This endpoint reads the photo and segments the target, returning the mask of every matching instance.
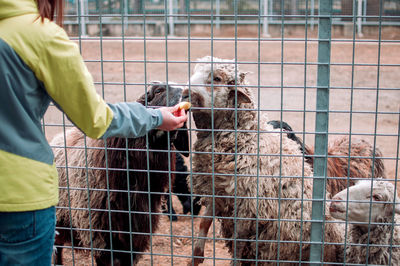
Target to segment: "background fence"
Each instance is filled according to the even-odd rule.
[[[175,30],[175,25],[187,25],[210,24],[210,20],[214,20],[213,24],[219,29],[221,25],[231,25],[235,24],[250,25],[262,23],[264,36],[269,34],[269,25],[285,24],[298,25],[309,25],[312,29],[318,21],[319,0],[296,0],[284,1],[276,0],[248,1],[218,0],[214,1],[200,0],[191,1],[185,0],[172,0],[168,1],[152,0],[133,0],[81,1],[69,0],[67,7],[68,16],[65,23],[72,25],[81,25],[81,34],[86,35],[87,25],[112,25],[124,23],[127,30],[129,24],[149,24],[164,23],[168,24],[168,34],[182,34],[180,29]],[[362,35],[362,26],[372,25],[376,26],[383,25],[400,25],[400,4],[398,0],[362,0],[358,1],[342,0],[332,0],[332,25],[351,25],[352,20],[356,22],[358,35]],[[101,14],[101,22],[98,20]]]
[[[207,55],[234,60],[235,65],[248,72],[249,86],[256,96],[258,111],[273,120],[285,120],[305,144],[315,148],[314,184],[310,258],[293,263],[297,265],[311,261],[318,265],[324,264],[322,253],[325,244],[322,232],[326,226],[324,204],[330,201],[324,190],[327,179],[326,168],[326,148],[328,141],[343,136],[367,140],[373,147],[381,150],[387,178],[396,182],[399,176],[400,102],[400,45],[399,36],[400,0],[339,1],[335,0],[305,1],[138,1],[68,1],[65,27],[81,48],[82,55],[94,79],[98,92],[108,102],[133,101],[147,91],[152,81],[174,82],[183,86],[187,85],[197,59]],[[185,265],[192,258],[193,244],[198,232],[199,217],[189,214],[183,214],[178,199],[173,195],[173,202],[177,210],[178,221],[173,222],[160,213],[147,214],[161,216],[159,229],[145,234],[151,235],[150,248],[144,252],[138,265]],[[219,224],[216,220],[206,241],[205,265],[228,265],[235,256],[229,253],[219,232]],[[64,262],[68,265],[94,265],[94,253],[100,249],[93,245],[82,248],[77,242],[65,245]],[[53,105],[43,119],[43,127],[49,140],[73,126]],[[104,171],[107,176],[115,170],[125,171],[135,176],[135,169],[110,169],[107,164],[100,168],[92,166],[87,158],[82,158],[87,177],[92,171]],[[106,228],[61,227],[72,235],[79,231],[108,232],[110,236],[120,232],[110,226]],[[113,188],[65,187],[73,198],[73,191],[99,190],[114,193]],[[86,209],[78,210],[70,203],[59,208],[85,212],[82,219],[90,219],[97,210]],[[72,171],[83,168],[68,160],[58,168]],[[193,121],[188,124],[191,144],[195,143],[197,130]],[[194,151],[186,161],[189,176],[197,175],[192,171]],[[92,147],[85,143],[81,148],[83,156],[87,151],[111,147]],[[119,246],[100,248],[114,255],[120,250]],[[268,263],[286,265],[279,255]],[[110,213],[110,223],[114,211],[108,202],[103,212]],[[144,232],[135,232],[132,228],[124,233],[133,237]],[[66,143],[61,147],[67,154],[72,148]],[[335,26],[342,27],[343,33],[335,35]],[[140,192],[127,190],[121,191],[131,195]],[[386,244],[395,250],[397,246],[392,242]],[[132,248],[127,247],[129,255],[136,252]],[[340,246],[344,249],[347,244],[341,241]],[[177,174],[169,168],[168,174]],[[337,265],[350,265],[339,261]],[[279,238],[270,241],[280,243]],[[368,35],[364,29],[369,26]],[[283,200],[278,197],[279,206]]]

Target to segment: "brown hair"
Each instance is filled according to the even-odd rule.
[[[56,23],[61,26],[62,26],[63,22],[63,17],[64,1],[62,0],[36,0],[40,17],[43,23],[45,17],[52,21],[54,20],[55,11],[57,10],[56,17],[57,15]]]

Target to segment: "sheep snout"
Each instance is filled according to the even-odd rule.
[[[189,95],[189,89],[185,89],[182,94],[182,98],[181,101],[187,101],[191,103],[194,107],[205,107],[205,100],[203,96],[199,93],[192,90],[190,92],[190,98]],[[194,109],[193,111],[195,111]]]
[[[332,202],[330,204],[329,209],[330,213],[333,217],[338,219],[342,218],[346,211],[346,206],[344,206],[344,202],[343,199],[339,198],[334,198]]]

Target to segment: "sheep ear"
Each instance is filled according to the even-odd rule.
[[[145,105],[146,101],[148,102],[152,100],[154,96],[154,90],[160,86],[164,86],[166,85],[162,85],[162,83],[158,81],[153,81],[151,85],[147,87],[147,93],[143,94],[140,98],[137,99],[137,102],[142,103],[140,104]]]
[[[237,104],[238,106],[243,103],[251,103],[252,101],[250,97],[240,89],[238,87],[237,92]],[[230,90],[228,95],[228,99],[233,101],[233,103],[235,103],[236,91],[237,90]]]
[[[240,80],[239,84],[243,84],[246,76],[248,74],[252,72],[240,72],[239,75],[239,82]]]

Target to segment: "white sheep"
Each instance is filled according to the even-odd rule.
[[[382,265],[389,265],[389,261],[394,265],[400,265],[400,229],[392,223],[393,213],[400,214],[400,204],[393,184],[387,181],[379,180],[375,181],[367,180],[363,180],[350,187],[336,194],[333,198],[329,209],[332,217],[345,221],[351,222],[348,229],[348,236],[346,252],[346,263]],[[398,224],[398,219],[394,219],[394,223]],[[392,248],[389,245],[398,246]],[[368,262],[367,259],[367,249],[368,251]]]
[[[194,145],[193,166],[193,193],[203,195],[202,204],[206,206],[205,216],[215,216],[220,217],[222,236],[226,239],[226,245],[239,264],[254,264],[258,259],[258,265],[275,264],[276,259],[286,263],[309,260],[311,217],[311,205],[312,189],[312,168],[304,159],[297,143],[268,124],[266,115],[259,118],[251,92],[246,86],[245,73],[236,68],[234,61],[208,57],[203,57],[196,66],[190,81],[191,87],[183,92],[183,100],[189,99],[193,105],[192,112],[197,129],[197,140]],[[204,218],[200,225],[199,238],[195,244],[192,264],[197,265],[203,261],[205,238],[212,220]],[[343,234],[336,224],[325,223],[325,243],[340,242]],[[324,245],[324,261],[332,262],[337,260],[337,247],[332,244]]]

